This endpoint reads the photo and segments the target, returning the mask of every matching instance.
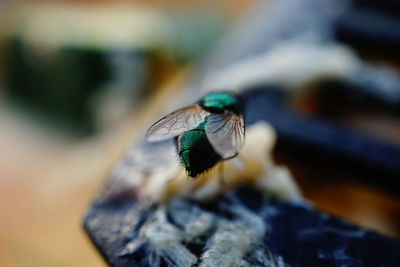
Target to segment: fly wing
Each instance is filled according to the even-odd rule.
[[[208,112],[203,110],[199,105],[193,105],[178,110],[169,114],[153,124],[148,130],[146,135],[147,141],[159,141],[177,136],[181,134],[198,126],[204,119],[208,114]]]
[[[225,159],[233,157],[237,155],[241,147],[243,146],[245,137],[245,128],[244,123],[243,116],[230,112],[226,112],[223,114],[212,114],[207,117],[207,121],[205,125],[205,130],[208,138],[211,144],[216,151]]]

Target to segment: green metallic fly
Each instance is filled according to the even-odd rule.
[[[194,177],[215,166],[219,161],[233,158],[238,155],[240,148],[243,146],[245,137],[245,127],[243,115],[244,111],[244,103],[240,96],[230,92],[221,91],[223,92],[213,92],[206,95],[199,101],[193,105],[178,110],[169,114],[153,124],[148,130],[146,138],[150,141],[159,141],[174,137],[176,138],[177,152],[183,165],[189,176]]]

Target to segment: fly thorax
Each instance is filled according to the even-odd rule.
[[[226,110],[232,111],[237,114],[243,113],[243,103],[241,99],[233,93],[229,92],[212,92],[203,97],[199,103],[202,108],[212,113],[222,113]]]

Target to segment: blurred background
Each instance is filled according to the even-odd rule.
[[[81,225],[83,216],[96,192],[102,187],[110,169],[136,139],[142,135],[152,121],[165,111],[165,106],[193,82],[193,77],[209,58],[220,50],[222,41],[259,1],[140,1],[97,0],[43,1],[2,1],[0,3],[0,174],[0,266],[104,266],[103,261],[84,233]],[[397,174],[384,175],[392,178],[382,179],[378,169],[372,178],[356,169],[361,168],[335,164],[335,158],[325,158],[311,151],[305,157],[282,139],[275,152],[275,158],[281,164],[288,165],[307,198],[311,200],[317,208],[393,237],[400,237],[400,199]],[[396,152],[400,145],[400,106],[396,94],[392,97],[385,95],[385,101],[355,89],[339,81],[331,79],[323,85],[324,90],[315,89],[315,83],[308,84],[289,101],[291,113],[308,118],[317,118],[320,123],[331,123],[368,136],[385,144]],[[354,20],[344,16],[338,26],[337,40],[344,43],[361,62],[383,65],[390,70],[389,80],[397,81],[400,61],[398,32],[389,31],[400,22],[396,9],[385,8],[386,0],[378,9],[373,1],[364,1],[370,11],[379,11],[376,27],[367,27],[383,40],[378,46],[368,41],[369,32],[353,33],[343,25],[358,25],[364,17],[355,4]],[[368,80],[369,71],[375,73],[382,69],[367,68],[364,88],[381,87]],[[379,160],[390,161],[386,154],[379,154]],[[400,83],[389,87],[400,91]],[[386,82],[384,74],[380,79]]]

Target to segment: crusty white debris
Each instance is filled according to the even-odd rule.
[[[139,208],[135,220],[140,221],[141,214],[152,214],[144,219],[144,223],[138,229],[132,228],[135,237],[127,243],[120,255],[125,256],[133,255],[143,247],[147,249],[146,255],[151,255],[150,266],[157,266],[162,262],[172,266],[285,266],[282,259],[268,251],[264,244],[270,227],[257,212],[251,210],[234,197],[235,188],[246,186],[257,192],[266,204],[270,197],[293,202],[303,202],[302,195],[287,169],[276,165],[270,155],[276,140],[275,132],[268,124],[261,122],[247,128],[246,141],[238,159],[224,161],[224,172],[223,183],[220,182],[220,173],[216,169],[204,174],[196,180],[187,177],[177,158],[173,142],[167,142],[155,145],[148,144],[132,151],[114,171],[107,191],[102,193],[102,201],[109,201],[123,197],[136,198]],[[210,210],[204,207],[211,204]]]
[[[235,221],[229,221],[222,219],[219,220],[215,231],[207,243],[205,251],[201,257],[201,264],[198,266],[205,267],[218,266],[222,267],[239,266],[243,257],[253,249],[261,244],[268,228],[261,218],[252,212],[248,211],[242,206],[238,205],[233,211],[237,217]]]
[[[286,266],[280,257],[272,254],[264,245],[264,240],[269,228],[260,216],[248,209],[240,203],[236,203],[234,197],[230,197],[230,202],[225,205],[226,212],[232,213],[227,217],[214,211],[208,211],[184,199],[176,199],[160,206],[141,228],[139,238],[128,243],[124,251],[120,255],[134,254],[142,244],[147,244],[157,254],[155,267],[162,261],[171,266],[183,267],[190,266],[212,267],[217,266],[223,267],[248,266]],[[193,247],[201,248],[196,251]]]
[[[223,165],[223,184],[220,180],[221,176],[217,166],[210,171],[203,174],[195,180],[187,176],[182,166],[179,165],[179,160],[172,141],[154,145],[148,143],[142,147],[132,150],[120,165],[115,168],[107,192],[102,192],[101,197],[106,199],[116,197],[127,193],[140,199],[155,203],[164,202],[174,198],[187,197],[197,201],[208,201],[240,185],[248,184],[256,188],[266,196],[294,202],[303,201],[301,193],[287,168],[275,165],[271,153],[276,141],[276,135],[272,127],[263,121],[248,127],[246,134],[246,141],[237,158],[219,163]]]

